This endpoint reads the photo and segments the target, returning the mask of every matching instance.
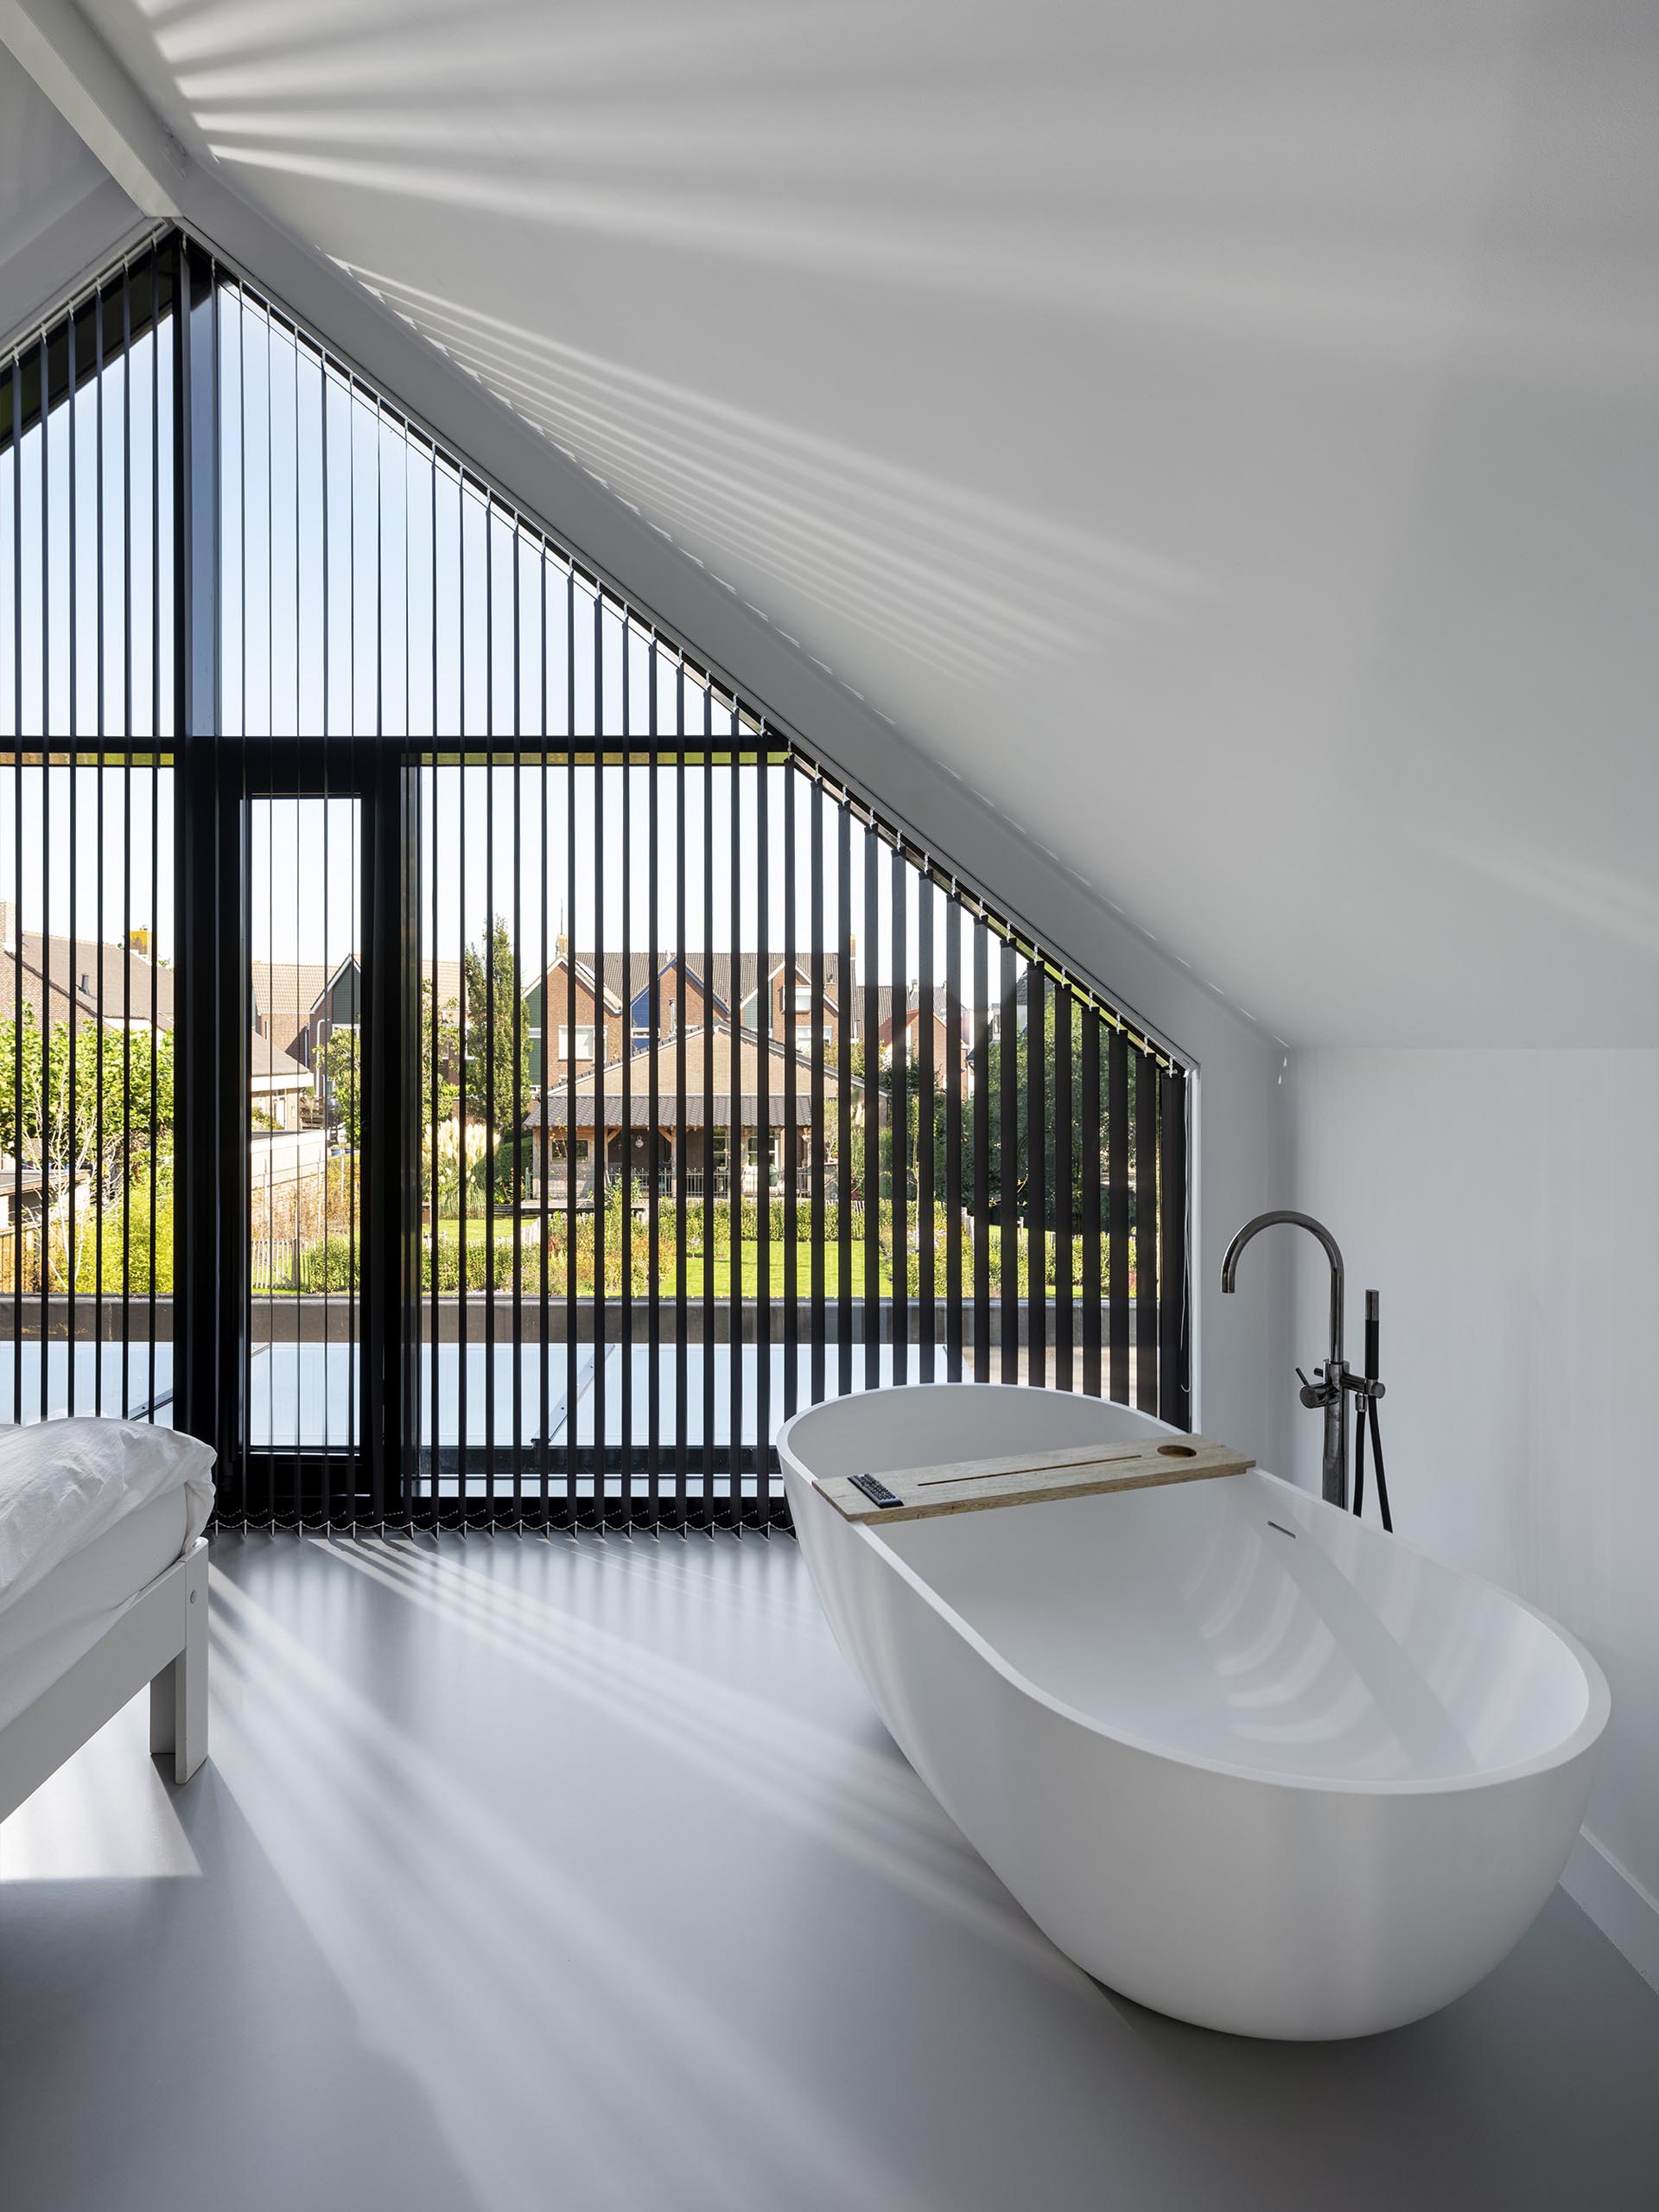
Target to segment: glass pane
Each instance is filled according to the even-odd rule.
[[[355,797],[256,798],[251,807],[250,1316],[246,1403],[251,1449],[352,1453],[357,1446],[361,1234],[359,1159],[364,1068],[359,1041],[363,980],[359,895],[360,804]]]

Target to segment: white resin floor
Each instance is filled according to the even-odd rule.
[[[1659,1999],[1559,1891],[1518,1952],[1484,1986],[1434,2020],[1354,2046],[1258,2045],[1182,2027],[1110,1995],[1053,1952],[966,1846],[897,1754],[829,1637],[792,1540],[716,1539],[454,1537],[417,1542],[228,1537],[214,1543],[212,1763],[178,1793],[145,1755],[142,1703],[130,1707],[0,1831],[0,2201],[13,2212],[1179,2212],[1179,2209],[1651,2212],[1659,2158]]]

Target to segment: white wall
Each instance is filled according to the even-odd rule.
[[[1349,1274],[1350,1358],[1357,1357],[1364,1287],[1382,1292],[1382,1432],[1396,1530],[1439,1556],[1511,1588],[1557,1618],[1590,1647],[1609,1675],[1614,1712],[1586,1834],[1653,1899],[1659,1892],[1659,1444],[1653,1393],[1659,1338],[1659,1051],[1631,1050],[1333,1050],[1295,1052],[1288,1078],[1296,1204],[1325,1221],[1341,1243]],[[1567,1884],[1637,1963],[1653,1973],[1659,1922],[1592,1861]],[[1296,1357],[1320,1356],[1325,1325],[1324,1264],[1297,1262],[1294,1307]],[[1298,1478],[1318,1484],[1318,1422],[1306,1415],[1295,1440]]]

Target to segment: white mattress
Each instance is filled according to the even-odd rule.
[[[73,1417],[0,1431],[0,1611],[7,1608],[109,1528],[163,1493],[182,1487],[187,1497],[187,1541],[205,1528],[214,1502],[212,1447],[169,1428],[124,1420]]]
[[[15,1718],[95,1643],[135,1596],[181,1554],[186,1542],[191,1503],[183,1487],[174,1487],[143,1503],[66,1559],[0,1611],[0,1728]]]

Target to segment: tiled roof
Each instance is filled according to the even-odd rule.
[[[13,1019],[20,998],[46,1027],[70,1020],[119,1023],[130,1019],[170,1030],[174,1018],[173,971],[123,944],[24,931],[15,935],[11,907],[0,908],[0,1020]]]
[[[702,1125],[707,1052],[715,1125],[730,1122],[734,1065],[730,1029],[717,1023],[710,1032],[701,1026],[686,1031],[683,1040],[686,1067],[684,1120],[688,1126]],[[632,1052],[628,1062],[631,1123],[648,1122],[652,1059],[656,1061],[659,1126],[677,1122],[679,1038],[671,1036]],[[751,1032],[741,1033],[736,1065],[741,1122],[748,1126],[759,1120],[758,1098],[761,1055],[760,1040]],[[788,1051],[773,1041],[766,1052],[768,1120],[781,1126],[785,1117]],[[804,1124],[811,1116],[813,1091],[811,1062],[798,1053],[795,1055],[796,1120]],[[622,1072],[620,1062],[606,1068],[603,1096],[606,1125],[621,1125]],[[595,1106],[596,1070],[575,1079],[575,1115],[578,1127],[592,1123]],[[568,1118],[567,1085],[562,1083],[549,1087],[547,1122],[550,1127],[563,1126]],[[826,1065],[823,1073],[823,1095],[827,1101],[838,1095],[835,1072]],[[531,1128],[541,1124],[541,1098],[536,1095],[525,1119]]]
[[[734,1003],[734,971],[739,1005],[753,992],[760,966],[757,952],[719,950],[709,955],[689,951],[683,956],[687,977],[703,985],[726,1010]],[[647,988],[653,974],[673,969],[677,956],[671,950],[658,952],[632,951],[626,968],[620,950],[607,950],[603,962],[605,989],[614,1011]],[[823,955],[825,1000],[838,1003],[841,981],[841,957],[828,950]],[[594,953],[578,948],[574,956],[579,975],[590,978],[594,971]],[[810,952],[797,947],[797,964],[804,977],[811,973]],[[775,948],[766,963],[768,976],[775,975],[784,963]]]
[[[256,962],[250,963],[253,1011],[256,1022],[264,1024],[267,1033],[285,1049],[297,1038],[336,967],[316,962]]]

